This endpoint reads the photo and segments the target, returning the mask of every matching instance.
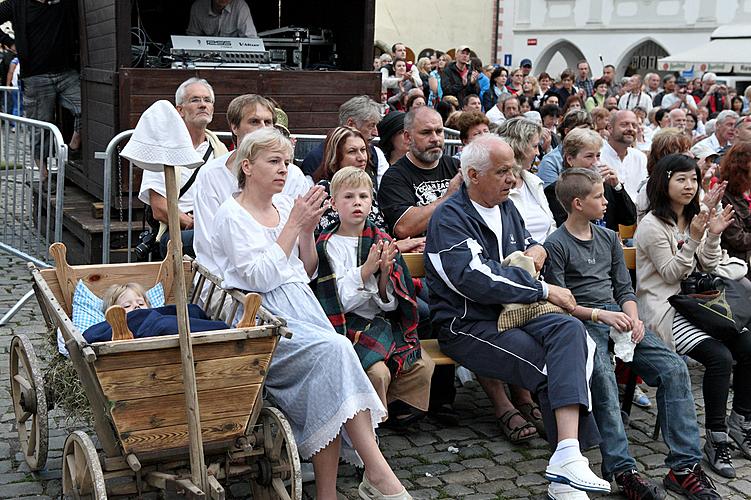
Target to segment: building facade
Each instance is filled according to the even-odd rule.
[[[517,65],[522,58],[533,60],[535,75],[545,70],[555,77],[566,67],[574,68],[582,58],[589,62],[593,75],[600,75],[605,64],[615,65],[618,77],[638,72],[642,75],[651,71],[662,73],[657,62],[660,58],[707,43],[711,32],[720,25],[747,23],[751,21],[751,0],[504,0],[504,12],[507,4],[513,3],[513,27],[509,36],[506,24],[499,26],[502,34],[496,53],[497,62],[506,63],[511,55],[511,66]],[[508,15],[504,15],[505,23],[509,21]]]

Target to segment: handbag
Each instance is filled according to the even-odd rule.
[[[672,307],[692,324],[714,338],[723,342],[729,341],[736,337],[745,325],[739,327],[726,296],[726,281],[721,278],[708,273],[694,272],[684,279],[681,285],[682,292],[667,298]]]
[[[729,256],[726,250],[722,250],[722,256],[718,265],[713,272],[719,277],[734,280],[738,280],[746,276],[748,272],[748,264],[740,258]]]

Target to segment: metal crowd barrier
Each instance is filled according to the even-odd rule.
[[[120,151],[134,131],[131,129],[120,133],[113,137],[105,151],[95,153],[95,158],[104,161],[103,216],[102,257],[102,263],[107,265],[110,261],[112,190],[113,168],[121,169]],[[129,163],[127,179],[127,185],[121,188],[123,193],[127,196],[127,201],[122,200],[122,206],[116,207],[122,210],[127,210],[127,225],[128,229],[127,238],[127,262],[130,262],[134,247],[132,235],[134,227],[133,213],[134,205],[134,199],[139,193],[133,189],[134,166]],[[324,135],[291,134],[291,138],[295,139],[295,149],[294,153],[295,163],[300,165],[307,154],[325,139]],[[445,153],[453,156],[461,149],[461,141],[447,138],[455,132],[458,138],[458,131],[450,131],[445,142]],[[215,132],[218,137],[223,140],[231,140],[231,132]]]
[[[2,202],[2,227],[0,231],[0,240],[3,249],[11,253],[28,255],[42,261],[47,260],[49,243],[60,241],[62,234],[63,194],[65,167],[68,156],[68,149],[58,128],[51,123],[0,113],[0,198]],[[47,166],[49,183],[41,177],[42,164]],[[52,205],[54,199],[54,211]]]
[[[62,227],[65,167],[68,156],[68,149],[58,128],[51,123],[0,113],[0,217],[2,224],[0,231],[0,250],[32,262],[41,267],[47,267],[49,259],[48,248],[51,243],[62,239]],[[5,324],[31,296],[30,291],[0,319],[0,325]],[[41,168],[44,163],[49,173],[47,181],[41,178]]]

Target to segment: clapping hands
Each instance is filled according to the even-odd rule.
[[[321,216],[329,208],[329,201],[326,199],[327,195],[324,186],[316,186],[310,187],[310,190],[304,195],[295,199],[294,205],[288,219],[299,226],[301,232],[308,233],[312,233],[320,220]]]
[[[727,205],[721,212],[718,212],[714,209],[712,209],[710,215],[708,223],[708,231],[713,234],[718,235],[722,233],[732,222],[734,217],[734,211],[731,205]]]
[[[706,230],[715,235],[719,235],[729,226],[733,219],[734,213],[732,206],[726,205],[722,211],[718,212],[714,207],[708,211],[704,210],[695,216],[691,222],[689,229],[691,238],[696,241],[700,241]]]
[[[372,276],[379,270],[382,276],[388,276],[391,272],[398,250],[396,243],[385,240],[381,240],[371,246],[367,259],[362,265],[361,270],[361,275],[364,282]]]

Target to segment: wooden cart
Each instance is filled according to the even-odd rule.
[[[89,344],[70,321],[73,291],[79,278],[99,297],[111,284],[136,282],[148,289],[161,280],[168,304],[173,302],[174,262],[148,263],[69,267],[65,259],[65,247],[58,242],[49,249],[57,264],[53,269],[40,270],[30,264],[34,289],[50,333],[60,330],[92,409],[94,427],[102,452],[98,454],[92,441],[83,431],[74,431],[66,440],[63,453],[63,493],[65,497],[102,499],[110,495],[137,495],[155,489],[200,498],[225,498],[221,480],[240,475],[250,480],[254,499],[301,499],[302,491],[299,457],[291,428],[279,409],[263,405],[262,390],[270,361],[280,336],[290,336],[284,322],[260,308],[260,296],[221,289],[219,280],[187,257],[182,263],[186,283],[194,285],[186,300],[197,303],[205,284],[209,291],[204,303],[217,305],[206,312],[213,319],[221,319],[230,324],[242,303],[245,313],[235,329],[191,334],[197,393],[201,417],[201,433],[210,491],[201,491],[191,479],[188,424],[178,335],[132,340],[122,308],[113,305],[105,314],[113,329],[113,339],[128,339]],[[12,341],[10,360],[11,391],[22,450],[32,471],[45,465],[47,450],[47,405],[42,373],[29,338],[17,334]]]

